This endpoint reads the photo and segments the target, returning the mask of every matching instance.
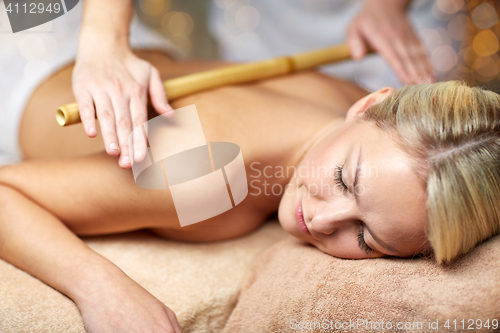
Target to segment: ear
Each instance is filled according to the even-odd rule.
[[[354,103],[347,112],[346,117],[346,121],[352,120],[359,116],[362,116],[367,109],[373,105],[382,102],[386,98],[394,93],[395,88],[391,87],[385,87],[377,91],[373,92]]]

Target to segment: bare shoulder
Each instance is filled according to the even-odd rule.
[[[259,82],[259,85],[273,91],[287,96],[294,99],[299,99],[310,104],[320,107],[330,108],[334,107],[345,114],[345,111],[355,102],[366,95],[368,92],[351,82],[323,74],[315,70],[308,70],[284,76],[277,77]]]

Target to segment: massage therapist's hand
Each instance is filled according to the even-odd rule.
[[[414,31],[409,21],[406,11],[410,1],[406,0],[366,0],[364,7],[354,19],[348,29],[347,40],[354,59],[359,60],[365,56],[367,49],[366,44],[383,57],[392,68],[401,81],[405,84],[431,83],[436,81],[436,77],[422,43]]]
[[[129,29],[134,9],[133,0],[85,0],[83,4],[82,24],[78,41],[78,51],[73,72],[73,93],[76,99],[84,129],[88,136],[95,137],[97,133],[95,119],[97,114],[107,154],[114,156],[120,155],[119,166],[126,169],[131,167],[132,160],[141,161],[146,154],[146,145],[140,134],[134,135],[132,147],[128,147],[128,136],[134,128],[147,121],[147,100],[149,94],[153,106],[160,115],[171,110],[167,102],[167,97],[157,69],[147,62],[137,57],[131,52],[129,44]],[[139,157],[134,158],[136,152]]]
[[[95,137],[97,133],[95,115],[97,114],[106,150],[109,155],[114,156],[120,155],[119,164],[124,169],[132,167],[130,160],[142,161],[146,152],[146,145],[144,140],[134,136],[133,147],[129,147],[128,138],[133,129],[147,121],[147,100],[149,94],[153,106],[160,115],[173,109],[168,105],[166,93],[158,70],[146,61],[135,56],[127,46],[120,46],[109,43],[99,43],[99,46],[87,45],[85,50],[79,51],[73,73],[73,92],[77,102],[85,132],[91,137]],[[130,156],[131,152],[135,156]]]

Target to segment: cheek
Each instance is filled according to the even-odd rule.
[[[296,177],[297,175],[297,182],[306,185],[319,182],[323,179],[331,176],[331,171],[338,162],[338,151],[332,144],[327,147],[321,146],[322,147],[317,147],[306,155],[297,168]]]
[[[385,256],[378,252],[373,252],[369,254],[360,249],[358,245],[356,236],[348,235],[344,235],[347,237],[337,237],[336,239],[332,239],[321,244],[317,244],[316,247],[323,252],[328,254],[339,258],[350,259],[363,259],[379,257]]]

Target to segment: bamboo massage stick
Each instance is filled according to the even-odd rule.
[[[175,78],[164,81],[164,86],[166,90],[169,101],[194,93],[221,86],[255,81],[267,78],[286,74],[344,60],[349,59],[351,55],[347,44],[341,44],[336,46],[300,53],[288,56],[279,57],[261,61],[231,65]],[[61,106],[57,109],[56,116],[56,120],[61,126],[65,126],[81,122],[78,108],[76,103],[72,103]]]

